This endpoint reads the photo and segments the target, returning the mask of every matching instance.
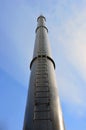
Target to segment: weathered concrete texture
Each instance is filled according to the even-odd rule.
[[[36,37],[34,51],[33,58],[30,65],[31,71],[29,86],[26,109],[25,115],[24,124],[23,130],[65,130],[63,120],[62,113],[60,105],[58,93],[57,88],[55,73],[55,64],[52,58],[51,52],[49,44],[48,35],[48,30],[46,26],[45,27],[45,22],[46,20],[44,16],[39,16],[37,20],[38,22],[38,24],[36,30]]]

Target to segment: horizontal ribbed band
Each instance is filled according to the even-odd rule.
[[[47,27],[42,25],[43,26],[38,26],[35,31],[36,33],[38,29],[42,27],[46,29],[47,31],[48,33],[48,31]]]
[[[33,58],[30,64],[30,70],[31,68],[33,63],[36,59],[40,57],[40,58],[43,57],[44,57],[48,59],[53,63],[54,68],[55,70],[55,63],[51,57],[44,55],[38,55],[38,56]]]

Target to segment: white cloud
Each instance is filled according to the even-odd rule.
[[[85,85],[86,87],[86,12],[85,1],[83,1],[82,0],[81,5],[73,2],[71,5],[69,3],[64,4],[62,8],[62,5],[59,12],[57,8],[56,7],[54,14],[53,12],[53,16],[49,16],[50,19],[57,18],[53,20],[55,21],[51,21],[49,27],[50,25],[51,30],[50,31],[50,37],[52,37],[51,42],[53,43],[52,46],[54,53],[52,54],[56,55],[57,52],[57,57],[55,57],[55,60],[57,64],[57,78],[60,92],[61,98],[63,102],[67,103],[68,108],[73,112],[75,111],[75,114],[77,114],[80,116],[85,115],[86,106],[85,103],[86,95],[85,93],[86,89]],[[67,4],[67,11],[69,11],[69,13],[64,10],[64,6]],[[72,69],[71,67],[72,65]]]
[[[86,81],[86,15],[85,13],[86,11],[84,11],[80,14],[76,14],[78,15],[72,19],[71,19],[68,21],[67,22],[64,29],[65,30],[64,34],[64,38],[63,36],[62,39],[63,41],[61,41],[64,48],[64,53],[65,53],[67,58],[71,64],[73,64],[76,68],[80,74],[84,81]],[[64,41],[66,42],[64,44],[63,40]]]
[[[86,97],[86,73],[86,31],[86,1],[82,0],[81,2],[75,1],[68,2],[70,1],[68,0],[64,0],[66,1],[60,2],[61,1],[55,3],[53,11],[49,14],[49,12],[46,16],[48,17],[47,24],[49,28],[50,41],[52,49],[54,59],[55,59],[57,70],[57,78],[59,91],[61,98],[62,102],[63,102],[66,104],[68,111],[72,113],[81,117],[82,116],[86,116],[86,105],[85,101]]]

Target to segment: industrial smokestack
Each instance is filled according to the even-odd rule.
[[[60,104],[57,87],[55,72],[55,63],[52,57],[51,53],[50,46],[48,38],[48,30],[45,24],[46,19],[43,15],[39,16],[37,20],[38,24],[36,30],[36,34],[35,45],[34,49],[33,58],[30,64],[31,73],[30,77],[29,88],[27,99],[26,109],[25,114],[24,125],[23,130],[65,130],[64,126],[62,113],[61,109]]]

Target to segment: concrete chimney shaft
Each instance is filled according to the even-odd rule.
[[[64,125],[64,123],[61,109],[60,104],[57,87],[55,72],[55,65],[54,61],[52,57],[49,41],[48,36],[48,30],[45,24],[46,20],[44,16],[40,15],[37,20],[38,24],[36,30],[36,36],[34,49],[33,58],[30,64],[31,73],[30,75],[29,88],[28,92],[26,108],[24,121],[24,125],[23,130],[65,130]]]

